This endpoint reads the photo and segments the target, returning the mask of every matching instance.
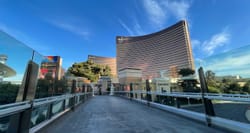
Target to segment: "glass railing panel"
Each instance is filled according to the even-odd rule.
[[[48,105],[43,105],[33,108],[31,116],[30,125],[30,127],[36,126],[38,124],[42,122],[48,118]]]
[[[32,61],[39,65],[40,67],[42,62],[44,60],[45,60],[46,57],[35,51],[32,52],[34,52],[33,55]]]
[[[65,108],[68,108],[69,106],[69,99],[65,99]]]
[[[246,94],[250,93],[250,68],[249,70],[250,64],[249,60],[250,56],[250,45],[240,48],[236,49],[220,54],[216,55],[203,59],[203,63],[202,64],[206,78],[208,86],[209,92],[212,93],[218,93],[239,94]]]
[[[220,100],[212,100],[213,105],[215,113],[216,116],[219,117],[227,119],[236,121],[245,123],[250,124],[250,102],[240,102],[236,101]]]
[[[63,101],[57,101],[53,103],[52,111],[52,115],[55,115],[59,113],[63,110]]]
[[[73,78],[65,78],[64,74],[65,72],[63,68],[62,67],[62,58],[59,56],[46,56],[42,58],[40,57],[37,59],[40,64],[39,77],[37,87],[37,91],[38,95],[36,95],[36,98],[40,98],[45,97],[62,95],[70,92],[72,86],[72,82]]]
[[[0,118],[0,133],[7,133],[9,127],[10,117],[8,116],[6,117]]]
[[[163,104],[163,105],[174,106],[176,105],[175,100],[175,98],[171,96],[161,95],[163,94],[157,94],[159,95],[155,95],[155,98],[153,94],[152,98],[153,102]]]
[[[205,114],[204,106],[203,102],[201,98],[177,98],[177,99],[179,103],[179,108],[187,110],[192,111],[199,113]]]
[[[76,104],[80,103],[80,96],[77,96],[76,99]]]
[[[0,98],[0,104],[5,104],[15,102],[15,98],[17,94],[19,88],[22,82],[28,62],[32,59],[33,50],[14,38],[2,31],[0,31],[0,89],[1,93]],[[9,97],[6,98],[7,95],[11,96],[11,98]]]
[[[0,105],[11,103],[14,103],[16,100],[17,95],[19,87],[20,87],[20,84],[4,83],[0,83]]]
[[[214,94],[210,94],[216,116],[228,119],[242,122],[249,123],[249,120],[247,120],[246,112],[248,112],[250,102],[244,102],[244,97],[247,97],[250,93],[250,61],[249,63],[250,55],[250,45],[231,50],[227,52],[205,58],[202,62],[202,66],[204,69],[204,74],[207,82],[208,88],[208,92]],[[216,100],[218,97],[223,99]],[[236,98],[238,101],[232,100]]]

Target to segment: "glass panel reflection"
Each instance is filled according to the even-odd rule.
[[[7,117],[0,118],[0,133],[6,133],[7,131],[8,130],[10,117],[9,116]]]
[[[42,122],[47,119],[48,115],[47,117],[48,111],[48,105],[43,105],[38,107],[37,107],[33,109],[31,117],[30,126],[31,127],[32,127]]]
[[[0,104],[4,104],[11,103],[15,102],[17,92],[22,82],[23,77],[27,66],[28,61],[32,59],[32,56],[33,50],[17,40],[16,39],[1,31],[0,32],[0,100]]]
[[[58,101],[53,103],[52,114],[54,115],[60,113],[63,109],[63,101]]]
[[[242,98],[250,94],[250,64],[249,60],[250,56],[250,45],[244,47],[236,49],[220,54],[209,57],[202,60],[202,65],[205,71],[204,71],[206,78],[209,93],[219,93],[217,94],[223,93],[223,95],[217,95],[223,97],[229,98],[224,100],[222,99],[219,100],[213,99],[212,100],[216,116],[231,120],[239,121],[240,122],[249,123],[249,115],[248,111],[250,106],[249,102],[245,102],[241,101]],[[233,98],[237,98],[237,101],[233,100]]]
[[[214,108],[216,115],[216,116],[227,119],[237,121],[246,123],[250,123],[250,104],[245,102],[228,101],[222,100],[212,100],[213,106],[214,104]]]

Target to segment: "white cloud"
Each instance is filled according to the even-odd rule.
[[[227,26],[226,28],[223,28],[225,29],[221,31],[223,32],[217,33],[211,36],[211,38],[204,41],[201,41],[197,39],[193,39],[191,40],[192,48],[194,49],[198,47],[199,46],[201,47],[197,49],[199,49],[206,55],[204,56],[208,55],[212,55],[216,49],[220,48],[226,45],[230,42],[231,36],[232,35],[228,32],[227,28],[228,30]],[[228,51],[228,49],[221,49],[220,52],[224,52]]]
[[[151,0],[144,0],[143,3],[143,5],[147,13],[150,20],[151,21],[155,24],[160,25],[158,26],[162,26],[162,25],[165,21],[167,17],[166,12],[166,11],[163,6],[162,4],[157,1]]]
[[[174,1],[168,0],[164,1],[150,0],[143,0],[142,3],[142,5],[145,11],[147,16],[146,16],[154,27],[157,28],[162,28],[166,22],[168,17],[173,16],[177,19],[187,19],[188,15],[188,11],[191,5],[191,3],[183,0],[179,1]],[[142,35],[146,33],[144,31],[137,19],[136,15],[134,15],[131,20],[130,24],[129,24],[125,22],[120,19],[118,19],[119,24],[130,34],[128,35]]]
[[[249,60],[250,56],[249,51],[250,51],[249,46],[247,47],[241,48],[241,50],[237,49],[233,51],[235,52],[230,52],[224,53],[218,56],[214,56],[207,59],[203,62],[203,65],[206,70],[211,70],[215,72],[219,75],[239,75],[247,77],[250,77],[250,73],[249,68],[250,65]]]
[[[143,5],[147,13],[149,19],[152,23],[157,25],[159,27],[163,26],[168,17],[172,15],[173,16],[177,19],[187,19],[188,17],[188,11],[191,6],[191,2],[186,1],[182,0],[180,1],[176,1],[168,0],[164,1],[148,0],[144,0],[143,3]]]
[[[143,35],[144,33],[142,29],[140,24],[139,23],[136,18],[134,18],[134,22],[132,22],[133,24],[134,25],[130,27],[132,27],[131,29],[125,22],[120,19],[118,19],[119,24],[129,33],[129,35],[133,36],[134,35]]]
[[[67,22],[60,20],[61,21],[55,20],[46,20],[50,23],[57,27],[70,32],[80,36],[84,38],[84,39],[88,39],[90,33],[86,30],[88,29],[82,27],[82,26],[75,24],[69,23],[71,22]]]
[[[219,47],[223,46],[229,43],[230,39],[230,34],[225,30],[212,36],[211,39],[204,41],[202,45],[203,46],[203,50],[209,54],[209,55],[213,54],[215,49]]]
[[[130,36],[134,35],[134,32],[120,19],[118,19],[118,21],[123,28],[130,34],[128,35],[132,35]]]
[[[188,9],[189,9],[191,5],[186,1],[169,1],[169,0],[165,2],[165,5],[177,19],[186,19],[188,14]]]
[[[141,26],[136,18],[134,20],[134,30],[136,34],[137,35],[141,35],[145,34],[141,27]]]
[[[191,41],[192,47],[194,50],[197,46],[198,48],[201,43],[199,40],[194,39],[192,40]]]
[[[195,62],[196,64],[194,65],[197,65],[196,68],[197,66],[197,70],[199,66],[201,66],[204,61],[203,59],[199,58],[195,58]]]

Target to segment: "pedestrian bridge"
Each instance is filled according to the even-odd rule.
[[[39,99],[0,106],[0,128],[1,132],[16,133],[14,132],[25,133],[29,132],[48,133],[123,133],[127,132],[144,133],[186,132],[196,133],[203,132],[250,132],[249,115],[249,109],[250,95],[239,95],[199,93],[163,93],[139,91],[117,91],[112,93],[103,93],[103,95],[96,95],[92,92],[70,94]],[[212,108],[215,108],[215,115],[211,115],[211,114],[205,105],[207,100],[211,100],[215,101]],[[230,101],[232,102],[218,102],[219,100]]]
[[[224,132],[217,129],[207,127],[204,123],[197,122],[190,120],[184,118],[164,111],[153,108],[124,99],[118,97],[110,96],[95,96],[85,103],[76,108],[75,111],[71,111],[66,115],[60,118],[39,132],[42,133],[51,133],[49,132],[58,133],[75,133],[79,132],[94,133],[149,133],[184,132],[196,133],[203,132],[211,133],[212,132]]]

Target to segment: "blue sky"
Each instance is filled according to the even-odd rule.
[[[118,35],[127,36],[148,34],[165,28],[177,22],[182,19],[186,19],[189,24],[190,36],[192,41],[193,53],[195,60],[198,60],[250,44],[250,15],[250,0],[233,1],[219,0],[208,0],[204,1],[198,0],[117,0],[108,0],[104,1],[98,0],[76,0],[72,1],[56,0],[28,0],[24,1],[16,0],[0,0],[0,28],[7,33],[29,46],[33,48],[43,55],[62,55],[64,67],[68,67],[75,62],[85,61],[88,54],[111,57],[116,57],[116,50],[115,37]]]

